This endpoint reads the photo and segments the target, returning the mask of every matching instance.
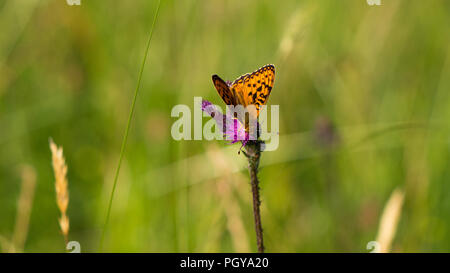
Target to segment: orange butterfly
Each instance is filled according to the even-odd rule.
[[[238,78],[232,83],[228,82],[228,83],[223,80],[217,75],[212,76],[213,83],[219,94],[223,100],[227,105],[241,105],[245,107],[249,105],[255,105],[257,112],[257,116],[259,116],[259,112],[261,105],[265,105],[273,87],[275,76],[275,69],[274,65],[269,64],[260,68],[252,73],[246,74]]]

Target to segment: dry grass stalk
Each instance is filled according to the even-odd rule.
[[[391,248],[391,245],[397,229],[398,222],[400,218],[402,205],[404,200],[404,192],[399,189],[395,189],[391,195],[391,196],[386,204],[382,214],[379,226],[377,241],[380,247],[379,252],[384,253],[390,252]]]
[[[58,222],[67,245],[68,240],[69,226],[69,219],[66,214],[69,201],[69,197],[67,175],[67,167],[63,154],[63,149],[55,144],[51,138],[50,141],[50,147],[52,154],[52,162],[55,178],[56,199],[58,207],[61,213],[61,217]]]
[[[22,181],[20,195],[18,200],[17,213],[14,231],[10,247],[9,252],[22,252],[27,237],[29,225],[29,221],[34,197],[36,180],[36,173],[33,167],[25,165],[21,170]]]

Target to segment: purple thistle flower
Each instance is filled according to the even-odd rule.
[[[240,141],[243,143],[241,148],[245,146],[249,140],[249,135],[242,123],[236,118],[227,114],[224,115],[217,107],[210,102],[206,100],[202,100],[202,111],[208,114],[213,118],[214,118],[219,128],[227,140],[231,140],[230,145]]]

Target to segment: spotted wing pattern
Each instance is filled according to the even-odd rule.
[[[258,115],[261,106],[266,104],[274,84],[275,74],[275,67],[270,64],[260,68],[256,71],[242,76],[235,80],[230,86],[231,94],[234,94],[235,98],[237,104],[241,104],[245,107],[252,104],[256,107]]]
[[[262,67],[254,72],[242,76],[238,78],[232,83],[228,84],[217,75],[213,75],[212,78],[214,85],[223,101],[228,105],[242,105],[245,107],[249,105],[255,105],[258,116],[261,105],[266,105],[269,96],[274,85],[275,73],[275,66],[270,64]]]
[[[236,105],[236,100],[234,95],[231,91],[227,83],[221,79],[218,75],[213,75],[212,78],[213,83],[220,96],[227,105]]]

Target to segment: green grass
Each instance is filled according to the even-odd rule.
[[[59,231],[48,137],[63,146],[67,164],[70,195],[69,214],[71,226],[69,239],[79,241],[83,252],[97,251],[104,230],[103,250],[124,252],[223,251],[256,250],[249,183],[245,157],[237,155],[238,145],[229,146],[217,141],[174,141],[169,131],[175,119],[170,117],[171,108],[178,103],[193,106],[193,96],[201,96],[217,104],[223,104],[211,82],[212,73],[230,80],[268,63],[276,65],[275,86],[268,103],[280,105],[280,145],[277,151],[264,153],[261,159],[261,211],[267,252],[366,252],[367,243],[375,239],[382,210],[393,190],[398,187],[405,191],[405,201],[393,246],[394,251],[449,251],[450,175],[450,51],[447,27],[450,23],[450,6],[444,1],[383,1],[380,7],[367,5],[365,1],[305,1],[287,0],[280,3],[267,0],[233,1],[162,1],[148,57],[143,59],[149,37],[149,29],[158,5],[155,1],[124,1],[106,4],[100,1],[83,1],[79,8],[56,0],[19,2],[8,0],[0,2],[0,227],[0,239],[10,239],[13,233],[23,164],[33,166],[37,180],[25,252],[61,252],[65,243]],[[109,201],[113,200],[106,230],[105,223]],[[148,58],[138,75],[139,65]]]
[[[158,4],[154,18],[151,28],[147,45],[145,52],[140,70],[137,84],[133,98],[125,131],[122,143],[121,148],[118,165],[115,173],[114,178],[113,185],[110,198],[109,199],[108,206],[105,223],[103,229],[102,235],[100,243],[100,251],[102,251],[103,242],[107,229],[109,222],[110,215],[115,191],[122,162],[125,151],[126,145],[135,107],[135,105],[141,83],[142,76],[146,61],[150,46],[151,41],[160,6],[160,1],[158,1]]]

